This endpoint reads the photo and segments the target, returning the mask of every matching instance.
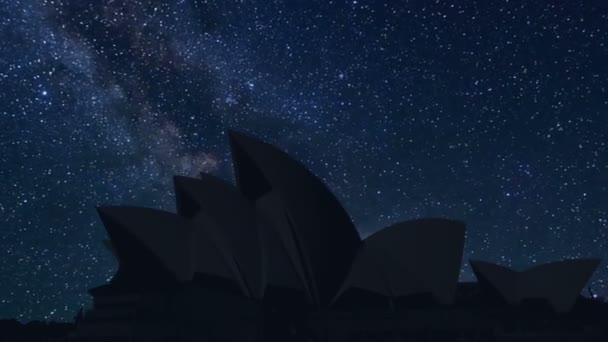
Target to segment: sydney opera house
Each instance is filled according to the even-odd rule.
[[[572,336],[577,342],[606,338],[607,330],[598,317],[607,318],[605,305],[580,295],[601,260],[595,259],[563,260],[519,271],[484,261],[470,261],[478,282],[459,283],[465,237],[465,223],[456,220],[441,218],[421,218],[394,224],[364,239],[360,237],[348,214],[324,183],[302,164],[275,147],[245,134],[229,132],[236,186],[205,173],[198,178],[174,177],[176,213],[131,206],[106,206],[97,208],[109,238],[105,243],[118,260],[118,270],[109,283],[92,289],[93,307],[79,320],[74,339],[85,341],[431,341],[439,340],[454,341],[514,340],[555,341],[556,336]]]

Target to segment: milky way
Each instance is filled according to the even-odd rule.
[[[467,221],[467,239],[464,259],[477,258],[521,268],[559,258],[596,256],[606,258],[590,284],[595,292],[608,297],[608,7],[601,1],[569,2],[529,1],[404,1],[160,1],[0,0],[0,318],[70,320],[81,306],[90,305],[87,289],[105,283],[117,266],[101,243],[106,235],[94,209],[99,204],[128,204],[175,210],[170,177],[175,174],[192,176],[202,171],[233,180],[226,129],[232,128],[251,133],[288,151],[326,181],[350,213],[362,236],[401,220],[425,216],[450,217]],[[461,280],[475,279],[465,261]]]

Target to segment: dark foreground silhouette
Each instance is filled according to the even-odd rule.
[[[75,327],[74,323],[63,323],[51,322],[33,321],[23,324],[14,319],[8,319],[6,320],[0,320],[0,341],[4,342],[17,341],[66,341],[71,334],[73,334]]]
[[[403,304],[401,309],[388,313],[370,307],[359,310],[337,310],[330,312],[309,312],[304,315],[275,305],[275,311],[263,314],[266,321],[253,336],[243,336],[242,341],[446,341],[569,341],[608,341],[608,304],[601,300],[580,297],[572,310],[566,314],[557,314],[544,301],[527,301],[516,307],[505,306],[499,303],[492,303],[481,297],[476,283],[460,283],[456,302],[450,307],[429,304],[424,298],[419,298],[420,302]],[[208,329],[191,327],[192,331],[182,330],[160,336],[142,331],[136,333],[140,336],[120,337],[88,337],[78,336],[78,323],[60,323],[35,321],[23,324],[15,320],[0,320],[0,342],[56,341],[68,342],[87,341],[229,341],[236,340],[205,333]],[[224,322],[225,327],[216,327],[218,332],[222,329],[238,329],[243,322]],[[165,328],[172,323],[157,321]],[[112,325],[105,325],[106,329],[112,329]],[[219,310],[218,315],[227,315]],[[157,327],[151,331],[159,331]]]

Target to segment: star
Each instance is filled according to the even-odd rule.
[[[234,182],[226,131],[230,128],[250,133],[287,151],[321,177],[344,205],[363,237],[398,221],[427,216],[449,217],[467,222],[467,245],[463,256],[525,268],[533,264],[575,256],[608,258],[607,144],[608,80],[604,61],[608,58],[608,20],[599,4],[570,2],[558,7],[544,2],[438,2],[328,1],[293,3],[256,0],[246,1],[98,1],[82,7],[78,1],[9,1],[0,23],[10,34],[3,38],[0,67],[0,219],[3,232],[0,237],[0,318],[71,320],[79,309],[91,305],[87,289],[104,284],[116,272],[116,263],[101,242],[107,237],[94,208],[104,204],[136,205],[174,211],[173,175],[197,176],[201,170]],[[600,267],[589,285],[598,296],[608,296],[608,267]],[[461,281],[476,279],[467,263],[463,262]]]

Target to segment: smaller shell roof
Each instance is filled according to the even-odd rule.
[[[499,293],[502,298],[509,304],[514,304],[519,303],[520,298],[518,289],[517,272],[507,267],[487,262],[474,260],[470,260],[469,262],[479,282],[484,288],[489,289],[495,293]]]
[[[147,250],[157,257],[163,267],[173,275],[177,281],[183,282],[191,279],[193,274],[194,266],[192,262],[192,238],[194,231],[191,222],[175,214],[155,209],[130,206],[107,206],[98,208],[98,212],[112,241],[112,245],[121,263],[129,263],[133,261],[152,263],[152,260],[141,260],[140,255],[132,255],[139,250],[132,247],[133,242],[128,240],[136,239]]]
[[[532,298],[545,298],[557,312],[567,312],[572,308],[581,292],[598,266],[601,260],[592,258],[570,259],[543,264],[518,272],[506,267],[482,261],[470,260],[471,265],[480,283],[490,290],[496,292],[511,304],[520,304],[523,299]]]
[[[213,220],[209,220],[204,216],[197,217],[195,222],[175,214],[155,209],[127,206],[115,206],[113,207],[99,207],[98,211],[111,240],[111,244],[119,260],[119,268],[112,282],[122,287],[137,288],[148,288],[161,286],[155,283],[167,285],[172,281],[181,282],[190,281],[198,274],[224,279],[237,285],[245,295],[250,295],[241,276],[241,272],[235,264],[234,256],[226,244],[225,240],[218,236],[219,229]]]
[[[359,249],[347,278],[339,293],[335,297],[334,302],[338,300],[347,290],[352,288],[357,289],[361,289],[392,298],[396,297],[395,291],[389,277],[388,271],[391,267],[385,264],[383,260],[384,256],[378,248],[371,248],[364,242]]]
[[[343,292],[350,287],[359,288],[388,296],[394,298],[427,292],[432,293],[438,302],[447,304],[453,302],[459,275],[464,244],[465,224],[459,221],[437,218],[425,218],[398,223],[381,230],[366,238],[352,266],[349,277],[342,288]]]

